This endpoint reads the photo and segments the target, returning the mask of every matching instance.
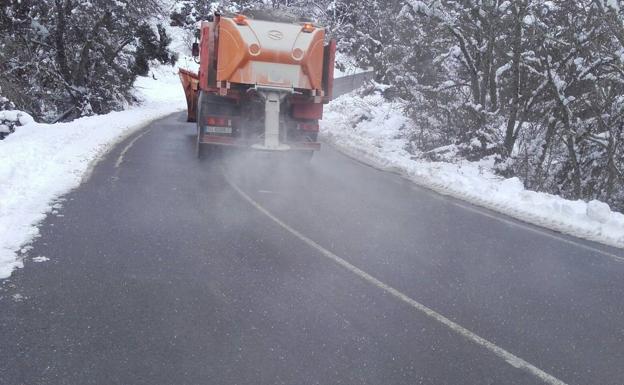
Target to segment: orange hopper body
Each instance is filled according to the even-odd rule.
[[[221,18],[219,26],[216,80],[232,83],[322,91],[325,29],[301,25],[249,19]]]

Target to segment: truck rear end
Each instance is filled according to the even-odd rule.
[[[197,137],[198,155],[204,144],[247,147],[263,150],[287,150],[311,152],[320,149],[317,137],[324,104],[331,99],[336,42],[325,43],[325,29],[308,22],[263,20],[249,16],[239,15],[227,17],[216,14],[213,20],[201,22],[201,37],[195,53],[199,58],[200,66],[198,75],[181,69],[180,74],[186,93],[188,105],[188,120],[197,122]]]

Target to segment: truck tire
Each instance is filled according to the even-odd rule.
[[[307,163],[311,162],[312,159],[315,151],[303,151],[302,154],[302,160]],[[318,133],[316,132],[312,132],[305,138],[310,142],[317,142],[318,138]]]
[[[201,127],[198,122],[197,126],[197,130],[196,147],[196,155],[198,159],[200,159],[202,155],[202,151],[205,144],[203,144],[200,142],[201,134]]]
[[[203,129],[202,124],[202,110],[201,106],[204,92],[200,91],[198,98],[198,101],[196,111],[196,125],[197,129],[196,148],[196,155],[199,160],[202,154],[202,148],[201,137]]]
[[[198,159],[201,159],[203,155],[204,156],[209,155],[211,152],[211,147],[209,144],[201,143],[200,139],[202,134],[203,128],[199,122],[199,109],[198,111],[197,129],[196,148],[196,155]]]

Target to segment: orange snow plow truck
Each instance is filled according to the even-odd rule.
[[[263,150],[291,150],[311,153],[321,148],[317,138],[324,105],[331,100],[333,83],[336,41],[325,42],[325,29],[310,22],[300,22],[293,20],[269,20],[249,15],[223,16],[217,13],[208,21],[200,22],[200,42],[193,45],[193,55],[199,58],[199,74],[180,69],[180,76],[186,95],[188,107],[188,121],[197,123],[197,152],[200,157],[203,144],[245,147]]]

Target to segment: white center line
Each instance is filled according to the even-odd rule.
[[[566,385],[564,382],[537,367],[458,324],[374,277],[331,252],[293,228],[275,216],[243,191],[223,172],[223,174],[231,187],[245,200],[259,211],[281,227],[311,247],[315,249],[323,255],[357,276],[405,303],[460,335],[476,344],[481,346],[505,361],[512,366],[525,371],[542,380],[544,383],[556,385]]]
[[[115,164],[115,168],[119,168],[123,161],[126,154],[129,150],[135,143],[135,142],[146,134],[151,130],[149,129],[137,136],[131,141],[126,146],[122,151],[119,156]]]

